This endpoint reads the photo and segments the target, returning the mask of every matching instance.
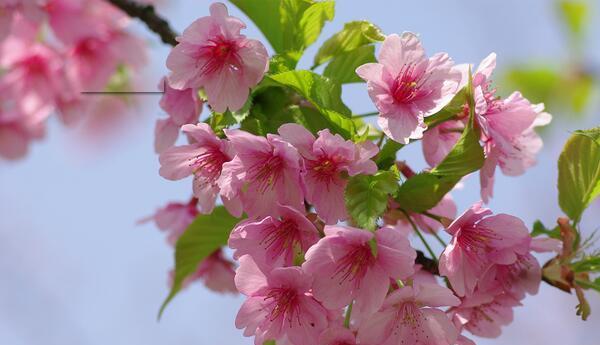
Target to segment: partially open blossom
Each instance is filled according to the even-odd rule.
[[[519,301],[513,297],[505,294],[496,295],[484,294],[478,294],[464,298],[459,306],[450,309],[449,313],[458,323],[462,324],[462,327],[474,335],[489,338],[497,338],[501,333],[501,327],[511,323],[513,319],[513,307],[520,305]]]
[[[292,145],[276,135],[269,134],[265,137],[256,136],[241,130],[224,130],[236,153],[235,159],[224,164],[222,173],[218,183],[223,196],[229,199],[240,199],[244,210],[250,218],[253,218],[276,214],[278,204],[285,205],[298,209],[303,209],[304,197],[300,177],[301,168],[300,163],[300,156],[297,151]]]
[[[386,345],[409,344],[445,345],[455,345],[458,335],[457,330],[445,313],[436,307],[453,306],[459,305],[460,301],[457,297],[453,295],[451,290],[441,286],[432,284],[423,284],[413,287],[407,286],[393,292],[386,299],[381,309],[360,325],[358,332],[358,339],[360,344],[373,344]]]
[[[338,134],[333,134],[327,129],[321,130],[317,139],[305,127],[295,124],[284,124],[278,130],[283,139],[294,145],[304,159],[304,169],[302,174],[306,193],[306,200],[313,204],[320,217],[328,224],[334,224],[341,220],[345,220],[347,216],[344,199],[344,192],[348,181],[341,173],[346,173],[351,176],[359,174],[374,174],[377,170],[376,164],[370,159],[378,153],[378,147],[370,141],[356,144],[349,140],[345,140]]]
[[[484,293],[497,295],[498,294],[504,293],[518,300],[524,299],[526,293],[533,295],[537,294],[542,276],[542,271],[537,259],[528,253],[524,255],[518,255],[517,259],[514,263],[507,265],[493,265],[487,270],[478,283],[477,289]]]
[[[159,157],[161,165],[159,172],[165,179],[178,180],[193,174],[194,178],[193,185],[194,194],[198,199],[199,208],[202,213],[211,213],[215,205],[215,200],[219,192],[218,181],[224,164],[233,158],[233,152],[229,142],[218,138],[207,124],[199,123],[195,125],[189,124],[181,127],[190,139],[191,143],[187,145],[172,147],[164,151]]]
[[[439,265],[440,274],[447,277],[457,295],[463,296],[472,294],[481,275],[494,264],[509,265],[514,263],[520,255],[524,255],[528,253],[531,238],[525,225],[519,218],[505,214],[492,215],[491,210],[482,207],[482,203],[476,203],[459,217],[447,228],[447,232],[453,236],[451,242],[445,249],[440,258]]]
[[[180,128],[185,124],[197,124],[202,108],[202,102],[198,96],[197,90],[191,88],[180,90],[172,88],[169,83],[167,78],[163,78],[158,88],[164,91],[164,93],[159,104],[162,109],[168,114],[167,118],[157,120],[155,128],[155,152],[160,153],[172,146],[176,141],[178,137]]]
[[[274,267],[289,266],[294,265],[294,260],[297,255],[303,255],[310,247],[319,240],[319,233],[313,224],[300,212],[290,207],[277,205],[279,217],[268,216],[259,220],[250,220],[244,221],[237,225],[230,234],[229,247],[235,250],[234,255],[236,259],[246,254],[250,254],[258,266],[265,269]]]
[[[235,283],[238,290],[248,297],[238,312],[235,323],[237,328],[245,328],[244,336],[255,336],[255,345],[262,345],[265,340],[272,340],[289,339],[290,343],[297,345],[316,345],[320,335],[328,325],[328,312],[310,293],[312,278],[299,267],[292,267],[276,268],[270,271],[261,271],[249,255],[245,255],[240,258],[240,265],[236,272]]]
[[[438,53],[430,58],[426,57],[425,52],[417,36],[411,33],[405,33],[401,36],[394,34],[387,36],[382,45],[378,63],[368,63],[357,68],[356,73],[367,82],[369,94],[379,111],[380,115],[378,122],[386,135],[398,142],[408,145],[409,139],[420,139],[427,127],[424,122],[424,118],[437,112],[450,102],[458,90],[461,74],[458,70],[453,69],[453,63],[446,53]]]
[[[188,227],[198,215],[198,211],[196,206],[197,200],[193,199],[188,203],[169,203],[164,207],[157,210],[155,214],[147,218],[141,220],[140,222],[144,222],[153,220],[159,229],[167,233],[167,239],[169,243],[174,246],[179,237],[183,234]]]
[[[213,3],[210,8],[210,16],[199,18],[188,27],[178,39],[178,43],[167,58],[167,66],[172,72],[169,79],[173,87],[178,89],[195,88],[204,88],[210,105],[216,112],[223,112],[228,109],[234,111],[239,110],[245,103],[249,93],[249,89],[259,83],[268,68],[268,54],[263,44],[256,40],[249,39],[239,33],[246,25],[237,18],[229,16],[225,5],[221,3]]]
[[[328,309],[341,309],[355,299],[354,313],[366,317],[379,309],[383,303],[389,287],[390,279],[401,279],[406,278],[414,272],[413,268],[416,252],[410,245],[407,239],[394,229],[382,228],[374,232],[349,227],[337,226],[325,226],[325,237],[307,251],[305,264],[301,265],[305,271],[315,277],[313,292],[316,298],[324,304]]]

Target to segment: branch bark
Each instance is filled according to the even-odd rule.
[[[133,18],[137,18],[146,24],[149,29],[159,35],[162,41],[166,44],[173,46],[177,44],[175,37],[177,36],[167,21],[158,15],[152,5],[141,4],[133,0],[107,0],[113,5],[119,8]]]

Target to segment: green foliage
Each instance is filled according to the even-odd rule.
[[[327,121],[332,132],[337,133],[348,139],[354,137],[356,131],[354,122],[350,119],[351,113],[341,99],[341,86],[333,81],[327,78],[312,72],[304,70],[299,70],[295,71],[290,71],[272,75],[269,78],[280,85],[290,88],[296,92],[303,98],[310,102],[318,111],[319,114]]]
[[[258,27],[263,33],[277,54],[284,53],[295,62],[299,60],[304,50],[317,39],[326,21],[331,21],[334,16],[334,1],[290,0],[231,0],[231,2],[247,15]]]
[[[359,47],[351,51],[342,53],[338,55],[328,64],[323,72],[324,76],[334,79],[342,84],[351,83],[364,82],[356,73],[355,70],[360,66],[364,64],[374,62],[376,61],[374,53],[375,49],[374,45],[367,45],[365,46]]]
[[[437,113],[427,117],[424,120],[425,124],[430,128],[432,128],[444,122],[449,120],[457,115],[463,113],[464,106],[467,102],[467,95],[466,88],[464,88],[455,95],[450,103]]]
[[[574,272],[600,272],[600,256],[588,256],[576,262],[571,263],[571,267]]]
[[[577,39],[581,39],[584,34],[589,18],[589,10],[587,1],[569,0],[561,0],[558,4],[560,14],[565,23],[570,34]]]
[[[398,188],[397,179],[396,175],[392,172],[388,171],[383,171],[373,175],[359,175],[351,177],[346,188],[345,195],[346,207],[352,219],[358,227],[374,230],[376,228],[377,220],[382,213],[386,210],[389,196],[395,194]]]
[[[175,272],[172,289],[160,308],[159,319],[168,304],[182,288],[183,283],[187,277],[196,272],[198,265],[207,257],[222,246],[226,244],[231,230],[237,224],[239,220],[231,216],[223,206],[217,206],[210,215],[199,215],[178,240],[175,249]]]
[[[405,146],[405,145],[392,140],[388,139],[383,146],[376,157],[375,161],[378,166],[380,170],[386,170],[393,166],[395,161],[396,157],[398,151]]]
[[[324,42],[317,53],[314,59],[314,67],[318,66],[330,60],[336,56],[352,51],[360,47],[379,41],[383,41],[385,37],[379,28],[375,25],[367,21],[353,21],[345,24],[343,29]]]
[[[240,110],[233,112],[228,110],[223,113],[212,112],[211,116],[205,121],[210,125],[214,132],[218,135],[222,135],[223,128],[224,129],[234,125],[242,123],[249,115],[253,104],[253,100],[252,97],[249,97],[244,106]]]
[[[576,224],[580,219],[583,212],[591,202],[600,192],[600,126],[593,129],[584,131],[576,131],[567,142],[559,158],[558,163],[559,176],[558,179],[559,203],[561,208]]]
[[[533,225],[533,230],[532,228],[531,236],[534,237],[542,235],[545,235],[549,237],[559,239],[561,238],[560,233],[560,229],[557,225],[552,229],[548,229],[540,220],[536,220]]]

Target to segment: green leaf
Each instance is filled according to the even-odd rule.
[[[470,92],[467,98],[470,111],[468,124],[458,141],[453,148],[448,154],[445,159],[429,172],[424,172],[416,175],[408,179],[401,185],[396,199],[404,209],[419,213],[426,211],[437,205],[442,198],[460,181],[462,177],[480,169],[483,165],[485,160],[483,150],[479,143],[480,135],[480,129],[474,125],[474,100]],[[471,90],[471,83],[468,84],[467,90]]]
[[[558,163],[559,174],[558,179],[559,203],[561,208],[575,223],[579,222],[583,212],[592,201],[596,197],[600,194],[600,140],[597,139],[600,134],[600,126],[593,129],[584,131],[576,131],[567,142],[559,158]]]
[[[589,14],[589,10],[588,5],[586,1],[568,0],[563,0],[559,2],[559,9],[565,23],[570,32],[574,37],[578,39],[582,38],[586,27],[588,23]]]
[[[253,98],[249,97],[244,106],[240,110],[233,112],[228,110],[223,113],[212,112],[211,116],[204,121],[209,124],[215,133],[222,134],[223,129],[227,128],[234,125],[239,124],[247,118],[250,113],[250,109],[252,108],[253,101],[252,103]]]
[[[334,57],[354,50],[359,47],[364,46],[377,41],[383,41],[385,37],[379,28],[375,25],[367,21],[353,21],[345,24],[343,29],[324,42],[318,51],[314,59],[314,67],[318,66],[330,60]]]
[[[576,272],[600,272],[600,256],[590,256],[586,257],[579,261],[571,263],[571,268]]]
[[[373,175],[358,175],[350,178],[345,193],[345,200],[347,209],[350,215],[358,227],[373,230],[375,229],[377,220],[382,213],[386,210],[388,203],[388,197],[397,191],[398,185],[396,177],[394,173],[389,171],[383,171]]]
[[[356,73],[355,70],[360,66],[367,63],[375,62],[375,47],[372,45],[366,45],[344,53],[335,56],[327,66],[323,72],[323,75],[329,78],[334,79],[340,83],[344,84],[347,83],[351,83],[364,82]]]
[[[533,225],[533,230],[532,228],[531,236],[534,237],[542,235],[545,235],[552,238],[560,239],[561,237],[560,232],[560,228],[557,226],[552,229],[548,229],[540,220],[536,220]]]
[[[398,151],[405,146],[405,145],[392,140],[388,139],[383,146],[376,157],[375,161],[378,166],[380,170],[386,170],[390,168],[395,163],[396,157]]]
[[[334,1],[290,0],[231,0],[231,2],[247,15],[259,28],[263,33],[275,51],[280,54],[285,52],[297,62],[306,48],[317,39],[326,21],[332,21],[334,14]]]
[[[463,112],[464,106],[467,102],[466,88],[464,88],[455,95],[450,103],[437,113],[424,118],[425,123],[428,127],[432,128],[450,119]]]
[[[319,112],[328,122],[332,131],[341,135],[347,139],[351,138],[356,134],[354,122],[350,119],[351,113],[341,100],[341,86],[330,79],[306,70],[299,70],[285,72],[269,76],[270,80],[274,81],[281,85],[292,89],[305,99],[314,105]]]
[[[553,100],[555,92],[561,83],[561,76],[552,68],[548,66],[535,66],[515,67],[508,70],[505,75],[502,84],[506,90],[510,90],[517,89],[521,91],[523,95],[534,103],[549,103]]]
[[[181,289],[183,283],[187,277],[196,272],[198,266],[202,261],[216,250],[227,243],[230,232],[239,220],[230,215],[223,206],[217,206],[210,215],[199,215],[180,237],[176,244],[175,251],[175,271],[172,288],[169,294],[160,309],[158,317],[161,317],[167,305]]]

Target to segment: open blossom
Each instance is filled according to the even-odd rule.
[[[501,327],[510,324],[513,319],[513,307],[521,305],[519,301],[510,295],[502,294],[497,295],[483,294],[477,294],[472,296],[464,298],[459,306],[450,309],[449,314],[454,318],[455,322],[461,324],[464,329],[477,336],[489,338],[497,338],[501,333]]]
[[[284,206],[278,206],[279,217],[268,216],[259,220],[250,220],[244,221],[237,225],[230,234],[229,247],[235,250],[234,255],[236,259],[246,254],[250,254],[258,266],[265,269],[274,267],[289,266],[293,265],[296,254],[303,254],[315,243],[319,240],[319,233],[313,224],[300,212],[290,207]]]
[[[509,265],[515,263],[519,255],[524,255],[528,253],[531,238],[525,225],[519,218],[505,214],[492,215],[491,210],[482,207],[482,203],[478,202],[460,216],[447,228],[447,232],[453,236],[451,242],[445,249],[440,257],[439,266],[440,274],[448,278],[454,291],[460,296],[472,294],[481,275],[494,264]]]
[[[461,79],[461,73],[453,68],[453,63],[446,53],[438,53],[428,59],[417,35],[410,33],[405,33],[400,36],[394,34],[387,36],[382,45],[378,63],[368,63],[357,68],[356,73],[367,82],[369,94],[379,111],[380,115],[378,122],[384,133],[397,142],[408,144],[409,139],[420,139],[427,127],[424,122],[424,118],[437,112],[450,102],[458,90],[458,86]]]
[[[414,287],[407,286],[393,292],[386,299],[381,309],[371,317],[360,325],[358,332],[358,343],[368,345],[375,344],[382,345],[415,344],[440,345],[454,345],[458,336],[457,330],[445,313],[436,307],[457,306],[461,301],[453,295],[451,290],[441,286],[432,284],[422,284]]]
[[[229,16],[225,5],[221,3],[213,3],[210,8],[210,16],[199,18],[188,27],[178,39],[178,43],[167,58],[167,66],[172,72],[169,79],[173,87],[178,89],[193,88],[204,88],[210,105],[216,112],[223,112],[228,109],[232,111],[239,110],[245,103],[249,93],[249,89],[259,83],[268,68],[268,54],[263,44],[256,40],[248,39],[239,31],[247,26],[237,18]]]
[[[218,183],[223,197],[233,200],[241,200],[244,211],[252,218],[276,214],[278,204],[285,205],[298,209],[304,209],[304,197],[301,184],[300,175],[301,170],[300,157],[297,151],[292,145],[276,135],[269,134],[265,137],[256,136],[241,130],[224,130],[236,153],[235,159],[224,164],[222,173]]]
[[[320,335],[328,325],[328,312],[309,292],[312,281],[311,277],[299,267],[292,267],[276,268],[267,272],[261,271],[249,255],[245,255],[240,258],[240,266],[236,272],[235,281],[238,290],[248,297],[238,312],[235,323],[238,329],[245,328],[244,335],[249,336],[255,335],[255,345],[262,345],[265,340],[272,340],[289,339],[290,343],[297,345],[316,345]]]
[[[337,226],[325,226],[325,237],[307,251],[305,264],[301,265],[305,271],[315,277],[313,292],[316,298],[324,304],[328,309],[341,309],[355,299],[354,313],[365,317],[377,311],[382,305],[389,288],[390,279],[401,279],[406,278],[412,274],[416,253],[404,236],[393,229],[387,228],[381,228],[374,233],[369,231],[349,227]]]
[[[356,144],[349,140],[345,140],[338,134],[333,134],[327,129],[321,130],[317,139],[303,126],[295,124],[283,124],[278,131],[283,139],[295,146],[304,160],[303,180],[305,187],[307,201],[313,204],[320,217],[328,224],[334,224],[341,220],[345,220],[347,216],[344,199],[344,193],[347,183],[347,179],[343,177],[342,172],[352,176],[359,174],[374,174],[377,170],[377,165],[370,159],[378,153],[378,147],[370,141]]]
[[[182,127],[183,132],[187,134],[190,139],[191,143],[187,145],[172,147],[164,151],[159,157],[161,167],[159,172],[162,177],[171,180],[178,180],[193,174],[194,178],[193,185],[194,194],[198,199],[198,203],[201,213],[211,213],[215,205],[215,200],[219,192],[218,180],[224,164],[233,158],[233,151],[229,142],[218,138],[207,124],[200,123],[196,125],[189,124]],[[238,210],[228,200],[224,200],[225,206]]]
[[[159,86],[164,92],[159,104],[162,109],[168,114],[167,118],[157,120],[155,128],[155,152],[160,153],[172,146],[176,141],[178,137],[180,128],[185,124],[197,124],[202,108],[202,102],[198,96],[197,90],[191,88],[180,90],[172,88],[167,78],[163,78]]]
[[[183,234],[188,227],[198,215],[198,211],[196,205],[198,199],[192,199],[189,203],[185,204],[181,203],[169,203],[164,207],[157,210],[155,214],[147,218],[141,220],[140,222],[144,222],[153,220],[159,229],[167,233],[167,241],[174,246],[179,237]]]

